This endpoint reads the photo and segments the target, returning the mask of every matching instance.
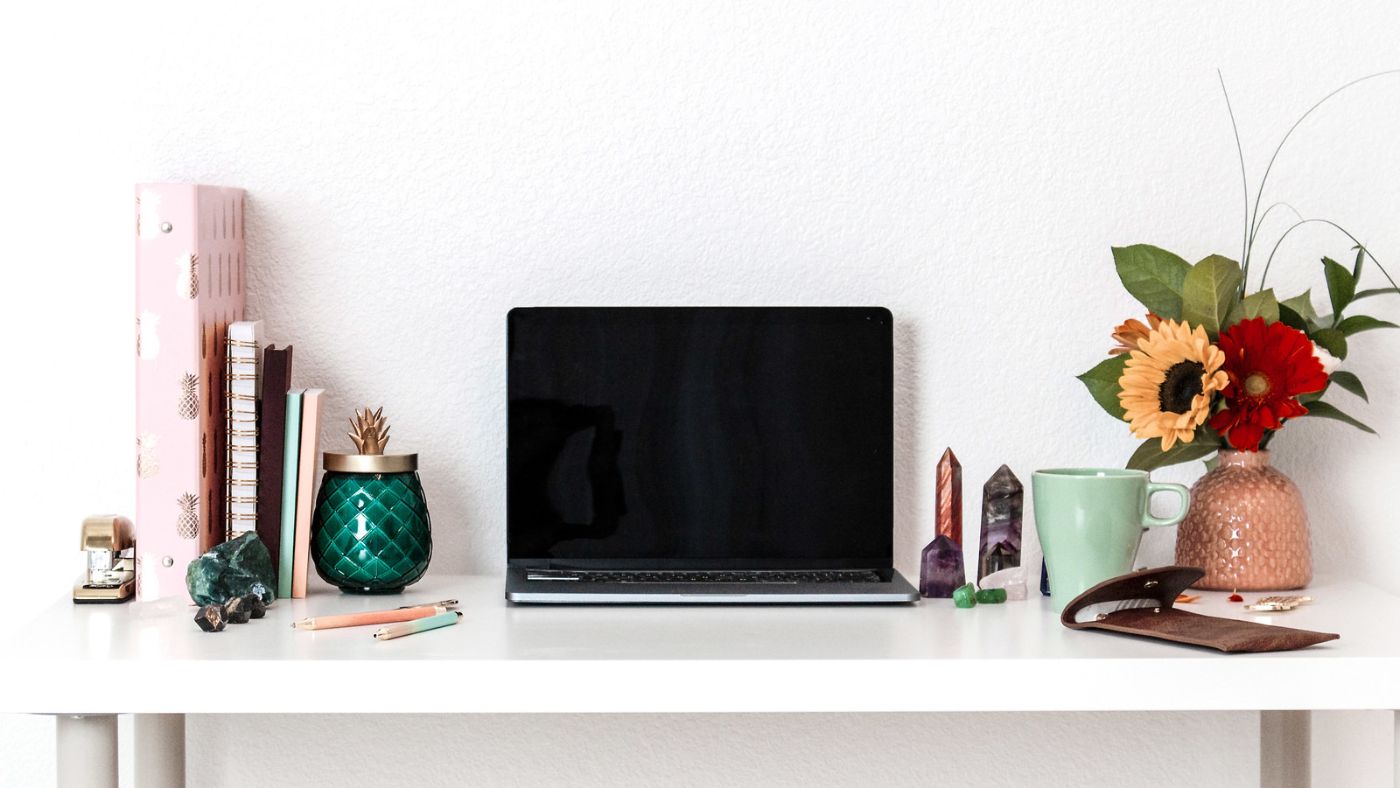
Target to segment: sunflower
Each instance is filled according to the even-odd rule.
[[[1138,342],[1138,349],[1132,351],[1118,383],[1121,390],[1118,397],[1134,435],[1142,439],[1160,438],[1162,451],[1170,450],[1178,440],[1187,444],[1194,439],[1196,429],[1209,418],[1212,396],[1228,384],[1229,378],[1221,368],[1225,361],[1225,355],[1211,343],[1204,329],[1198,326],[1193,331],[1187,323],[1163,320]]]
[[[1111,336],[1118,344],[1108,352],[1110,356],[1119,355],[1138,349],[1139,341],[1147,338],[1152,330],[1157,328],[1162,321],[1161,317],[1149,311],[1146,316],[1147,323],[1131,318],[1116,327]]]
[[[1227,407],[1212,418],[1211,424],[1236,450],[1257,451],[1266,431],[1280,429],[1285,419],[1305,415],[1309,410],[1297,400],[1297,395],[1322,391],[1328,383],[1328,375],[1311,342],[1304,333],[1279,322],[1266,324],[1262,317],[1239,322],[1221,335],[1220,342],[1230,383],[1222,391]]]

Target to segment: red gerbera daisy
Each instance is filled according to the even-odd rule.
[[[1239,322],[1221,335],[1217,346],[1225,353],[1224,369],[1230,378],[1222,392],[1227,408],[1214,415],[1210,423],[1236,450],[1257,451],[1266,430],[1275,430],[1282,426],[1284,420],[1306,414],[1309,410],[1296,399],[1298,395],[1320,391],[1327,385],[1328,377],[1313,351],[1312,343],[1304,333],[1280,322],[1268,323],[1261,317]]]

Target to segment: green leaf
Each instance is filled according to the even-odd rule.
[[[1336,327],[1342,334],[1348,337],[1364,331],[1387,328],[1395,328],[1400,327],[1394,323],[1363,315],[1353,315],[1342,320]]]
[[[1305,406],[1322,399],[1328,390],[1328,386],[1325,386],[1322,390],[1301,394],[1296,397],[1297,401]]]
[[[1345,359],[1347,352],[1347,343],[1346,336],[1339,330],[1335,328],[1318,329],[1311,335],[1311,339],[1338,359]]]
[[[1364,247],[1359,244],[1352,248],[1357,249],[1357,253],[1352,272],[1353,281],[1358,281],[1362,270],[1364,260],[1367,253]]]
[[[1311,289],[1297,296],[1280,302],[1280,306],[1291,310],[1305,320],[1314,323],[1318,321],[1318,315],[1313,306],[1311,298]]]
[[[1237,299],[1242,277],[1240,266],[1234,261],[1219,255],[1212,255],[1195,264],[1186,274],[1183,284],[1182,319],[1194,326],[1203,326],[1208,334],[1213,337],[1218,335]]]
[[[1203,464],[1207,472],[1215,470],[1220,464],[1219,454],[1217,452],[1216,454],[1203,460]]]
[[[1308,321],[1296,312],[1288,307],[1280,304],[1280,321],[1289,326],[1297,330],[1307,333],[1313,330],[1313,326],[1309,325]]]
[[[1229,317],[1224,325],[1230,326],[1243,320],[1259,317],[1263,317],[1266,323],[1279,322],[1281,314],[1280,306],[1272,289],[1267,289],[1248,296],[1238,302],[1232,309]]]
[[[1400,288],[1390,287],[1392,288],[1376,288],[1364,290],[1356,293],[1353,301],[1371,297],[1378,295],[1389,294],[1400,294]]]
[[[1096,402],[1112,416],[1121,420],[1125,414],[1117,395],[1121,389],[1118,382],[1124,373],[1129,355],[1121,354],[1104,360],[1088,371],[1076,377],[1087,387]]]
[[[1340,318],[1344,309],[1354,300],[1356,280],[1348,270],[1332,259],[1324,257],[1323,263],[1334,319]]]
[[[1172,253],[1150,245],[1140,244],[1112,249],[1116,270],[1126,290],[1151,311],[1164,318],[1180,320],[1182,312],[1182,295],[1183,283],[1190,266],[1185,260]]]
[[[1373,428],[1346,414],[1331,404],[1319,401],[1307,405],[1309,411],[1306,416],[1335,420],[1348,424],[1373,435],[1377,433]]]
[[[1162,451],[1160,439],[1154,438],[1144,441],[1134,453],[1127,463],[1127,468],[1148,471],[1176,464],[1204,458],[1220,449],[1220,440],[1218,435],[1208,427],[1204,426],[1197,430],[1194,440],[1190,443],[1177,442],[1170,450]]]
[[[1369,398],[1362,383],[1356,375],[1350,372],[1344,371],[1335,371],[1330,376],[1330,382],[1351,393],[1359,397],[1365,401],[1369,401]]]

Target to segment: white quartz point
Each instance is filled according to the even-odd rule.
[[[1023,600],[1027,599],[1027,590],[1025,582],[1025,573],[1023,567],[1011,567],[986,575],[978,584],[981,589],[1003,588],[1006,592],[1008,601]]]

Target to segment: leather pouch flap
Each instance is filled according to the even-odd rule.
[[[1125,574],[1105,581],[1087,590],[1069,603],[1061,614],[1061,622],[1071,629],[1097,629],[1211,648],[1228,653],[1238,653],[1294,650],[1340,638],[1337,634],[1311,631],[1198,614],[1174,608],[1176,597],[1205,573],[1195,567],[1169,566]]]

